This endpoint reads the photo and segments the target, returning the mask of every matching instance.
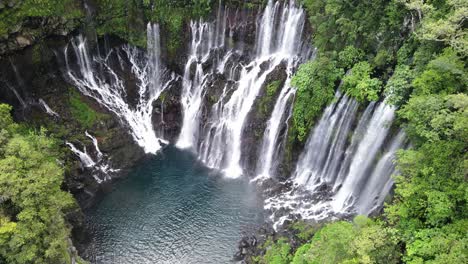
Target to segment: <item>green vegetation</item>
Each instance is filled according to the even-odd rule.
[[[205,16],[211,12],[214,1],[210,0],[193,0],[189,1],[175,0],[149,0],[137,1],[115,0],[97,0],[98,9],[96,19],[96,29],[99,35],[110,34],[114,34],[128,41],[132,44],[142,47],[146,47],[146,24],[148,21],[160,24],[167,34],[164,37],[167,41],[166,45],[171,56],[175,55],[177,50],[181,44],[181,37],[184,33],[184,24],[192,18],[197,18]]]
[[[302,64],[293,78],[291,84],[297,88],[296,96],[294,104],[293,115],[294,130],[297,132],[297,139],[302,142],[306,139],[310,129],[313,125],[317,117],[321,114],[323,107],[332,101],[334,97],[335,82],[341,78],[342,74],[342,70],[336,67],[336,63],[325,56],[321,56],[318,58],[303,65]]]
[[[97,13],[94,19],[95,21],[95,26],[97,34],[101,36],[107,34],[111,34],[116,35],[134,45],[142,47],[146,47],[146,34],[145,32],[146,26],[142,12],[142,6],[140,1],[110,0],[97,0],[96,3],[97,9]]]
[[[0,9],[0,36],[3,36],[13,32],[21,26],[26,18],[33,17],[55,18],[62,17],[68,19],[82,18],[83,14],[79,6],[79,2],[74,0],[25,0],[21,1],[8,1],[8,3],[2,3],[6,6]],[[11,7],[8,5],[12,3]]]
[[[269,112],[269,107],[272,103],[274,99],[274,96],[281,87],[279,86],[283,83],[279,80],[277,80],[270,82],[266,87],[266,91],[265,95],[260,98],[259,103],[259,109],[260,113],[262,116],[266,116]]]
[[[13,264],[20,263],[71,263],[68,238],[71,233],[64,218],[65,214],[78,207],[70,194],[61,190],[64,174],[64,169],[58,162],[62,157],[56,140],[47,136],[45,130],[33,131],[24,126],[14,123],[10,115],[11,107],[1,103],[0,108],[0,244],[0,262]]]
[[[256,263],[267,264],[273,264],[290,263],[292,256],[290,253],[291,247],[289,243],[286,238],[281,238],[274,242],[271,240],[267,240],[262,246],[266,251],[265,256],[255,258],[254,260]]]
[[[260,246],[267,250],[263,256],[257,256],[252,260],[256,263],[270,263],[281,264],[285,263],[302,264],[310,263],[317,264],[354,263],[399,263],[399,258],[400,254],[398,244],[397,230],[390,227],[385,227],[383,223],[379,221],[375,221],[363,216],[357,216],[352,223],[344,221],[340,221],[327,224],[319,230],[302,222],[298,222],[291,227],[299,232],[295,234],[295,238],[303,243],[297,248],[292,248],[287,238],[281,237],[274,241],[270,238]],[[297,225],[302,227],[298,230]]]
[[[341,89],[347,94],[364,103],[385,98],[386,102],[397,107],[397,123],[406,133],[412,144],[411,149],[399,151],[396,162],[400,175],[395,177],[396,186],[393,200],[386,204],[382,220],[371,220],[359,217],[352,223],[342,221],[328,224],[318,231],[311,231],[297,242],[289,241],[290,251],[286,254],[280,252],[287,240],[271,239],[264,255],[255,258],[260,264],[274,258],[279,263],[463,263],[468,263],[467,209],[468,191],[467,177],[468,165],[468,141],[467,48],[466,15],[468,11],[468,2],[455,0],[425,1],[411,0],[367,1],[304,0],[314,32],[313,43],[319,50],[317,62],[326,57],[333,68],[322,62],[313,67],[313,61],[303,65],[296,74],[294,85],[298,88],[294,108],[294,121],[291,131],[302,131],[302,136],[310,128],[321,111],[332,99],[324,100],[325,96],[315,97],[311,91],[326,91],[330,99],[338,86],[336,80],[314,85],[317,81],[317,68],[321,68],[319,76],[336,76],[338,70],[349,72],[342,78]],[[292,234],[298,230],[288,227]]]
[[[379,98],[378,94],[381,88],[382,83],[379,79],[375,78],[371,78],[372,69],[370,64],[367,62],[359,62],[354,65],[350,71],[343,79],[343,84],[341,88],[349,95],[353,97],[360,102],[371,101],[375,101]]]
[[[82,96],[78,92],[73,89],[70,90],[69,99],[70,111],[73,117],[73,119],[77,121],[82,127],[87,128],[91,128],[100,117],[98,113],[82,100]]]

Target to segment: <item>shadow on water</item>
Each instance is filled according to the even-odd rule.
[[[87,220],[91,234],[91,241],[84,255],[93,263],[229,263],[236,249],[237,242],[245,232],[253,231],[263,220],[261,200],[255,191],[255,187],[240,179],[234,180],[228,179],[202,166],[190,153],[169,147],[160,154],[145,161],[133,169],[126,178],[116,183],[112,192],[108,194],[95,206],[87,212]]]

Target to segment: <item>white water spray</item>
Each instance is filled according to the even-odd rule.
[[[396,150],[404,147],[405,135],[401,131],[395,136],[390,135],[390,127],[394,117],[394,108],[382,102],[378,104],[372,103],[366,108],[357,123],[356,127],[352,131],[352,124],[357,116],[357,103],[352,99],[337,93],[337,101],[326,108],[321,118],[311,133],[304,150],[300,157],[292,178],[294,185],[290,190],[267,199],[265,203],[265,208],[273,212],[271,218],[276,227],[282,224],[290,215],[274,215],[281,208],[292,214],[300,214],[303,219],[312,219],[319,220],[343,214],[369,214],[381,206],[392,185],[391,175],[396,171],[393,161]],[[348,134],[352,132],[351,142],[347,142]],[[392,136],[389,143],[385,146],[385,140]],[[379,157],[378,153],[383,150],[383,154]]]
[[[156,153],[161,147],[161,142],[167,143],[164,139],[158,138],[154,130],[152,122],[153,103],[176,77],[172,74],[172,78],[163,85],[161,79],[164,79],[164,73],[160,61],[159,25],[148,24],[147,30],[148,46],[148,55],[144,57],[138,49],[130,46],[126,46],[122,49],[128,58],[131,65],[131,70],[137,79],[138,92],[139,96],[137,104],[134,108],[128,104],[126,90],[124,86],[124,82],[112,68],[110,60],[112,53],[117,51],[113,50],[104,57],[96,56],[91,56],[86,41],[81,35],[72,41],[72,47],[76,57],[79,71],[74,71],[70,66],[66,55],[67,70],[68,76],[78,89],[85,95],[93,98],[102,105],[122,119],[128,125],[131,134],[135,141],[148,153]],[[121,59],[118,53],[119,62]],[[103,68],[103,72],[98,71]]]
[[[265,84],[268,75],[276,69],[281,63],[285,63],[290,70],[295,61],[299,57],[304,19],[304,11],[292,2],[288,4],[276,3],[270,0],[259,21],[256,42],[257,52],[254,58],[248,63],[228,63],[235,54],[242,54],[241,50],[227,51],[213,68],[217,69],[218,73],[224,74],[231,83],[226,84],[220,97],[211,110],[208,123],[203,131],[198,132],[199,124],[197,115],[200,111],[200,103],[205,87],[201,81],[198,86],[188,85],[184,87],[191,87],[191,92],[185,92],[182,101],[185,106],[184,116],[192,118],[184,118],[184,126],[178,143],[180,147],[193,147],[203,162],[209,167],[222,170],[226,176],[236,178],[243,174],[241,159],[242,136],[246,119],[261,89]],[[278,106],[277,112],[282,108],[286,109],[286,103],[293,92],[288,80],[282,92],[282,99],[283,105]],[[195,80],[208,78],[197,65]],[[192,24],[192,41],[197,40],[200,30],[194,29]],[[212,50],[217,45],[211,45],[209,40],[203,47],[208,47]],[[276,123],[271,128],[273,134],[277,134]],[[223,32],[216,39],[224,39],[225,27]],[[196,42],[192,42],[192,47],[195,46]],[[282,112],[278,119],[282,119]],[[189,106],[194,106],[192,110]]]

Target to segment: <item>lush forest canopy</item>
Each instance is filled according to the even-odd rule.
[[[70,250],[71,245],[69,241],[70,231],[64,217],[66,213],[78,208],[71,194],[60,189],[64,178],[64,168],[61,163],[62,157],[58,141],[46,135],[46,131],[42,130],[36,131],[14,122],[10,114],[11,107],[0,103],[0,227],[0,263],[71,263]]]
[[[374,220],[358,217],[352,223],[341,221],[327,224],[321,229],[306,225],[298,231],[295,239],[302,242],[294,249],[286,237],[271,239],[264,244],[265,254],[254,259],[258,263],[380,263],[468,263],[467,209],[468,189],[467,181],[468,169],[467,149],[468,145],[467,47],[467,30],[468,2],[455,0],[437,1],[400,0],[344,1],[304,0],[314,32],[313,43],[319,50],[317,59],[302,66],[293,79],[298,91],[294,108],[294,124],[298,141],[304,141],[311,124],[321,114],[319,108],[332,101],[333,92],[337,85],[331,85],[340,69],[345,72],[340,89],[360,102],[384,100],[398,108],[397,114],[398,122],[412,142],[411,149],[399,151],[396,162],[400,173],[395,179],[396,185],[394,199],[385,206],[383,215]],[[322,61],[320,67],[314,66],[318,61]]]

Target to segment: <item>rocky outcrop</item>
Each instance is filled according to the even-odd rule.
[[[21,9],[24,1],[18,0],[0,0],[0,13],[2,13],[2,19],[7,19],[9,24],[5,24],[9,26],[0,30],[0,57],[2,57],[30,46],[41,41],[50,36],[66,36],[72,32],[81,22],[81,17],[70,18],[66,18],[63,16],[35,16],[37,17],[28,16],[24,17],[19,14],[20,10],[25,11]],[[71,6],[72,9],[77,8],[76,6]]]
[[[97,154],[91,139],[86,136],[85,132],[92,134],[97,140],[101,152],[105,155],[110,167],[121,170],[114,177],[121,176],[139,160],[144,156],[144,152],[135,143],[120,120],[110,112],[91,99],[79,94],[75,88],[64,78],[62,61],[58,59],[68,41],[67,37],[51,37],[43,40],[33,45],[0,60],[0,65],[6,65],[0,69],[0,102],[8,103],[14,106],[14,116],[16,120],[25,122],[34,127],[45,127],[49,133],[62,140],[62,149],[65,154],[64,159],[65,176],[64,187],[72,193],[82,208],[91,206],[99,195],[107,191],[109,185],[97,183],[92,170],[83,166],[75,154],[65,145],[65,141],[69,141],[81,149],[86,148],[95,161]],[[77,243],[83,238],[83,215],[79,209],[68,214],[67,218],[73,227],[72,232]],[[94,122],[87,124],[81,123],[71,103],[72,99],[79,102],[79,106],[85,106],[92,115]]]
[[[182,78],[177,78],[173,85],[170,86],[167,90],[163,92],[160,96],[153,104],[153,115],[152,115],[154,130],[163,138],[169,141],[170,143],[175,144],[176,141],[181,129],[183,120],[181,100]]]
[[[286,72],[286,67],[285,63],[280,63],[273,71],[268,74],[264,83],[247,118],[246,125],[243,134],[244,135],[242,149],[244,159],[243,163],[249,172],[255,172],[258,158],[261,154],[262,141],[267,124],[273,110],[275,103],[282,88],[283,87],[287,77]]]

